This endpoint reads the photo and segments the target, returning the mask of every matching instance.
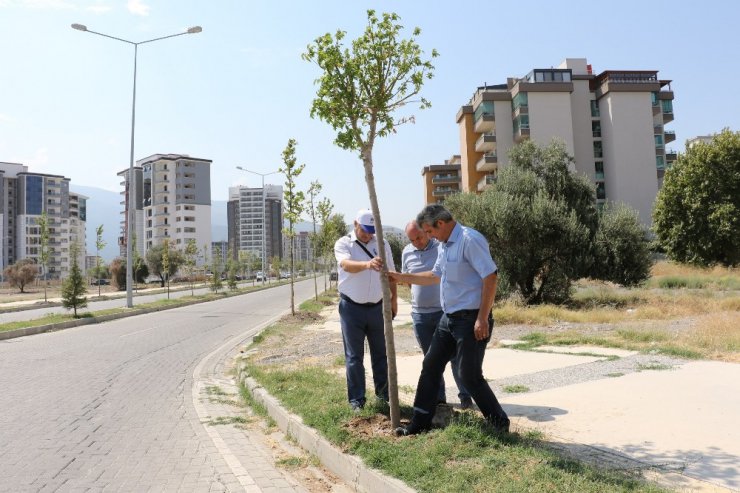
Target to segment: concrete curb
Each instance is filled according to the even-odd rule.
[[[416,491],[398,479],[387,476],[377,470],[369,468],[357,457],[345,454],[319,435],[317,431],[304,424],[299,416],[290,413],[281,406],[279,401],[270,394],[247,374],[245,361],[239,361],[237,365],[237,384],[243,384],[250,391],[255,399],[266,408],[268,414],[285,434],[291,437],[307,452],[317,457],[325,467],[338,476],[356,491],[371,493],[381,491],[386,492],[411,493]]]

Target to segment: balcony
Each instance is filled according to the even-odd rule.
[[[476,170],[479,172],[486,172],[495,171],[497,168],[497,157],[496,153],[490,152],[492,153],[486,153],[480,158],[476,164]]]
[[[667,143],[675,141],[676,137],[675,131],[665,131],[664,136],[665,134],[665,142]]]
[[[476,152],[486,152],[493,151],[495,147],[496,142],[496,138],[495,134],[491,133],[483,133],[477,140],[475,144],[475,148]]]
[[[459,183],[461,178],[457,175],[445,175],[447,176],[440,175],[436,175],[432,178],[432,182],[433,184],[444,183]]]
[[[432,192],[432,196],[437,197],[445,197],[453,193],[455,193],[459,191],[460,190],[456,187],[436,187]]]
[[[477,187],[477,191],[481,192],[490,187],[494,183],[496,182],[497,177],[495,173],[493,174],[488,174],[482,177],[479,181]]]
[[[521,142],[521,141],[530,137],[530,130],[528,126],[524,127],[515,128],[513,136],[514,136],[514,140],[517,142]]]
[[[675,151],[671,150],[667,150],[665,154],[666,160],[666,162],[670,164],[676,161],[677,159],[677,154]]]
[[[493,113],[483,113],[475,120],[474,127],[474,132],[479,133],[489,133],[495,131],[495,118]]]

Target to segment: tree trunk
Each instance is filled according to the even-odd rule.
[[[386,254],[382,224],[374,182],[372,156],[372,145],[365,147],[362,152],[362,156],[371,207],[375,221],[375,227],[380,257],[383,264],[380,278],[383,298],[383,309],[384,331],[386,345],[388,374],[388,388],[391,424],[393,428],[400,426],[400,408],[398,394],[396,356],[393,333],[391,296],[390,285],[387,275],[388,269],[388,260]]]

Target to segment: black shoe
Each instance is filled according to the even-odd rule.
[[[413,420],[405,427],[399,427],[395,429],[395,434],[398,436],[405,436],[416,435],[429,430],[431,426],[426,424],[422,425]]]
[[[473,408],[473,402],[471,397],[467,396],[466,397],[462,397],[460,401],[460,408],[464,410]]]
[[[489,423],[493,428],[496,433],[502,434],[506,434],[510,432],[510,421],[507,416],[504,418],[497,418],[488,420]]]

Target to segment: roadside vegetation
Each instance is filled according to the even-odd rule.
[[[285,317],[254,339],[246,363],[250,375],[289,410],[342,450],[360,457],[370,466],[400,479],[419,491],[434,492],[465,490],[472,491],[508,491],[599,492],[604,491],[651,492],[664,490],[642,480],[638,472],[603,470],[563,456],[554,451],[539,432],[525,432],[502,436],[495,434],[475,412],[457,413],[449,426],[420,436],[399,438],[392,435],[387,406],[371,399],[360,415],[354,415],[346,404],[345,387],[341,374],[342,358],[307,358],[301,361],[291,358],[260,358],[260,347],[284,347],[296,338],[308,319],[315,324],[315,313],[336,297],[325,292],[318,304],[313,300],[302,305],[294,317]],[[401,406],[402,418],[410,418],[410,406]],[[512,387],[509,392],[527,392],[525,387]],[[254,402],[247,390],[241,392],[250,402]]]
[[[229,292],[212,293],[169,299],[162,299],[148,303],[135,304],[134,308],[117,308],[79,313],[76,318],[71,314],[52,314],[36,319],[13,322],[0,323],[0,332],[24,328],[35,327],[72,321],[81,318],[93,318],[120,313],[134,313],[139,310],[152,308],[169,309],[191,304],[216,300],[248,293],[288,283],[288,280],[274,281],[271,285],[264,287],[258,284],[253,286],[245,286]],[[161,289],[156,292],[163,292]]]

